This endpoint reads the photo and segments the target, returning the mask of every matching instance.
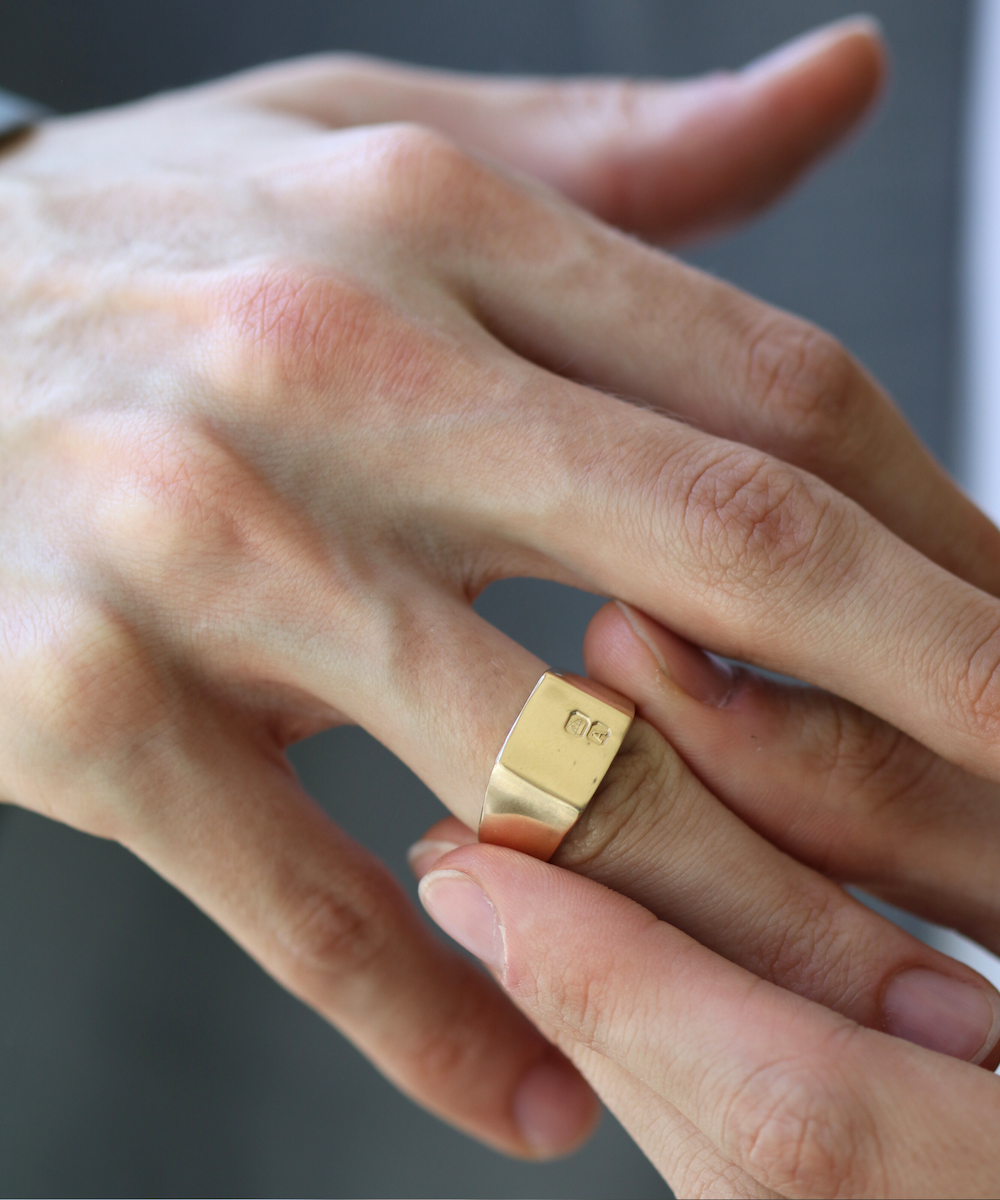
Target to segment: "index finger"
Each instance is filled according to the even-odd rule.
[[[419,68],[351,55],[320,56],[252,71],[222,85],[225,90],[341,128],[413,120],[444,133],[459,144],[542,179],[608,221],[661,238],[685,237],[711,226],[730,223],[768,204],[855,126],[878,92],[886,69],[877,27],[867,18],[853,18],[805,35],[740,71],[680,81],[665,80],[501,78]]]
[[[594,1050],[682,1113],[736,1165],[778,1193],[808,1196],[909,1194],[917,1177],[928,1194],[953,1194],[956,1179],[969,1189],[964,1194],[994,1195],[995,1176],[983,1158],[1000,1114],[1000,1081],[985,1072],[857,1026],[838,1015],[762,981],[714,954],[626,899],[590,881],[508,850],[472,845],[452,852],[421,884],[421,897],[434,918],[494,968],[513,998],[583,1063]],[[618,1112],[654,1160],[663,1158],[656,1122],[647,1111]],[[616,1110],[616,1095],[604,1096]]]

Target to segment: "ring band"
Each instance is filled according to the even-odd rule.
[[[494,764],[486,792],[479,829],[479,841],[505,846],[547,861],[585,809],[615,757],[632,722],[635,710],[632,702],[608,688],[581,677],[546,671],[536,684],[510,730]]]

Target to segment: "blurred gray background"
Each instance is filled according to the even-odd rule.
[[[0,1196],[658,1197],[671,1193],[610,1117],[585,1150],[561,1163],[537,1166],[511,1162],[454,1133],[395,1093],[339,1035],[276,986],[193,907],[123,850],[12,809],[0,821]],[[295,0],[0,0],[0,84],[66,112],[116,102],[278,57],[327,48],[353,49],[434,65],[488,71],[680,74],[739,64],[809,26],[858,10],[850,4],[794,0]],[[695,262],[832,330],[888,385],[922,435],[947,463],[952,457],[954,250],[968,5],[957,0],[892,0],[867,6],[884,24],[895,65],[888,101],[866,132],[767,217],[736,235],[685,254]],[[292,754],[303,780],[332,815],[407,879],[404,851],[443,810],[402,765],[360,731],[347,728],[310,740]],[[478,602],[482,612],[549,662],[578,670],[581,633],[600,600],[528,580],[492,587]]]

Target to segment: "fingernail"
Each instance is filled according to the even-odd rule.
[[[502,971],[505,959],[505,951],[502,927],[494,907],[480,887],[464,873],[450,870],[431,871],[419,885],[419,894],[424,907],[435,922],[455,941],[495,970]]]
[[[569,1152],[591,1131],[598,1110],[594,1093],[566,1060],[545,1059],[530,1068],[522,1078],[515,1091],[513,1101],[513,1116],[524,1138],[541,1158]]]
[[[616,601],[636,637],[647,647],[654,659],[661,674],[694,699],[700,702],[720,707],[725,704],[733,691],[734,677],[730,669],[690,643],[664,629],[642,613],[621,601]]]
[[[976,986],[928,969],[910,969],[897,974],[890,982],[882,999],[882,1028],[886,1032],[926,1048],[974,1063],[981,1061],[993,1047],[1000,1032],[1000,997]]]
[[[408,863],[414,875],[420,879],[429,872],[437,861],[447,853],[458,848],[458,843],[444,840],[423,839],[418,841],[411,846],[407,852]]]

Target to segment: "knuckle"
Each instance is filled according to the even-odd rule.
[[[784,1194],[811,1196],[884,1194],[887,1184],[879,1162],[877,1134],[870,1113],[837,1072],[836,1041],[814,1053],[811,1060],[779,1061],[757,1070],[745,1081],[730,1100],[723,1116],[723,1147],[766,1186]],[[840,1031],[840,1039],[854,1036],[854,1029]]]
[[[146,691],[142,657],[131,631],[112,614],[97,607],[82,607],[66,622],[41,634],[35,653],[26,653],[19,662],[21,717],[61,745],[75,758],[102,754],[106,742],[122,733],[116,714],[131,706],[134,695]]]
[[[762,932],[758,943],[747,942],[747,951],[755,960],[745,964],[760,977],[797,993],[807,995],[851,1016],[865,1017],[869,1011],[862,981],[868,978],[872,942],[864,930],[860,930],[852,907],[847,903],[841,889],[825,880],[805,881],[775,909],[759,906]]]
[[[616,127],[615,134],[616,141],[622,137],[636,134],[645,135],[647,131],[643,101],[648,91],[647,87],[633,79],[623,78],[611,82],[605,86],[603,100],[601,106]]]
[[[134,430],[105,460],[107,485],[112,502],[102,507],[103,531],[114,543],[133,550],[122,561],[136,560],[136,585],[158,588],[185,567],[211,567],[213,575],[236,558],[249,559],[271,531],[264,532],[271,506],[270,493],[251,467],[210,429],[194,423],[155,424]]]
[[[442,134],[419,124],[400,123],[382,126],[368,134],[366,139],[364,179],[360,186],[369,218],[375,220],[384,231],[394,236],[422,235],[453,221],[467,210],[470,190],[478,191],[486,174],[481,167]]]
[[[589,147],[587,191],[590,205],[595,211],[612,217],[618,225],[628,228],[638,226],[649,213],[648,172],[644,170],[646,160],[644,150],[648,137],[648,111],[644,111],[646,88],[633,79],[563,85],[559,92],[564,119],[568,126],[578,128],[582,142]]]
[[[519,970],[516,964],[507,964],[504,982],[506,989],[521,1003],[527,1006],[536,1024],[554,1031],[561,1031],[559,1035],[550,1034],[565,1052],[571,1045],[581,1045],[606,1053],[608,1037],[613,1033],[615,1043],[627,1038],[642,1018],[632,1011],[626,999],[605,978],[593,976],[585,967],[570,969],[555,951],[550,955],[543,951],[528,971]]]
[[[61,817],[103,836],[121,836],[130,806],[116,802],[116,797],[128,798],[130,781],[153,756],[163,753],[163,743],[172,734],[173,693],[133,626],[107,606],[85,600],[64,599],[55,609],[4,620],[5,741],[16,749],[10,758],[24,796],[63,796]],[[97,806],[88,803],[91,796],[102,798]]]
[[[328,384],[333,371],[345,380],[382,350],[385,306],[360,284],[345,276],[293,259],[277,259],[227,275],[209,302],[214,312],[210,357],[213,380],[227,395],[281,398],[283,411],[299,386],[310,394]]]
[[[827,781],[834,794],[849,796],[866,819],[899,807],[900,811],[893,819],[906,821],[912,799],[918,799],[929,779],[944,764],[934,753],[893,726],[869,713],[830,696],[825,705],[831,719],[825,723],[822,737],[814,744],[811,756],[818,774]]]
[[[438,405],[442,389],[453,385],[456,355],[453,340],[436,334],[350,275],[290,260],[277,260],[230,274],[211,301],[214,312],[208,358],[209,383],[236,408],[239,419],[256,418],[268,429],[329,431],[331,389],[336,389],[336,417],[342,423],[355,422],[355,441],[370,425],[373,410],[393,411],[396,406],[411,407],[429,396]]]
[[[833,446],[851,437],[855,430],[854,411],[859,369],[851,356],[836,339],[803,321],[782,314],[768,317],[745,342],[744,391],[756,409],[777,428],[782,440],[808,448]]]
[[[821,693],[809,693],[821,701],[815,716],[820,736],[809,740],[809,756],[818,774],[832,780],[838,778],[865,781],[876,776],[895,759],[905,739],[899,731],[878,718],[840,699]]]
[[[642,109],[646,87],[634,79],[620,78],[608,80],[582,80],[555,84],[550,93],[553,109],[557,107],[566,123],[584,123],[589,133],[596,133],[607,139],[609,144],[620,144],[623,137],[634,131],[646,132],[642,122]]]
[[[847,571],[851,562],[850,547],[858,529],[849,506],[838,502],[831,491],[815,479],[755,451],[739,448],[694,467],[666,484],[672,494],[680,485],[684,527],[695,556],[713,572],[713,579],[725,579],[752,590],[775,583],[781,584],[796,571],[814,581],[819,571]]]
[[[634,79],[621,78],[616,80],[586,81],[558,86],[556,95],[565,123],[579,129],[585,143],[592,146],[596,160],[612,172],[624,165],[632,154],[641,147],[648,137],[648,122],[644,120],[644,98],[648,89]]]
[[[489,1102],[495,1094],[495,1080],[490,1071],[490,1050],[483,1040],[484,996],[480,988],[463,986],[443,995],[433,1013],[412,1022],[401,1042],[398,1053],[405,1056],[408,1075],[421,1080],[424,1095],[452,1093],[460,1086],[470,1107],[478,1105],[485,1098]]]
[[[478,1028],[482,1013],[481,996],[466,992],[450,1011],[440,1013],[441,1019],[415,1032],[407,1048],[407,1054],[413,1074],[420,1078],[430,1090],[453,1087],[456,1080],[469,1080],[475,1076],[481,1066],[481,1047],[473,1031]]]
[[[1000,628],[996,624],[996,618],[991,613],[982,627],[983,631],[943,675],[947,708],[946,719],[963,733],[971,730],[975,734],[993,739],[1000,730]]]
[[[304,593],[340,600],[350,568],[339,560],[334,567],[332,547],[321,544],[316,529],[303,518],[291,499],[278,494],[254,463],[205,420],[138,423],[124,431],[120,427],[100,446],[89,487],[96,500],[92,520],[97,543],[108,549],[133,598],[153,620],[167,624],[174,646],[181,638],[202,664],[214,650],[231,656],[237,629],[262,650],[272,646],[276,627],[298,619],[286,582],[294,572]]]
[[[313,990],[317,973],[327,982],[340,985],[369,972],[388,951],[392,942],[392,924],[384,898],[367,881],[359,881],[350,887],[338,888],[319,884],[299,892],[283,913],[275,932],[292,986],[307,991]]]

